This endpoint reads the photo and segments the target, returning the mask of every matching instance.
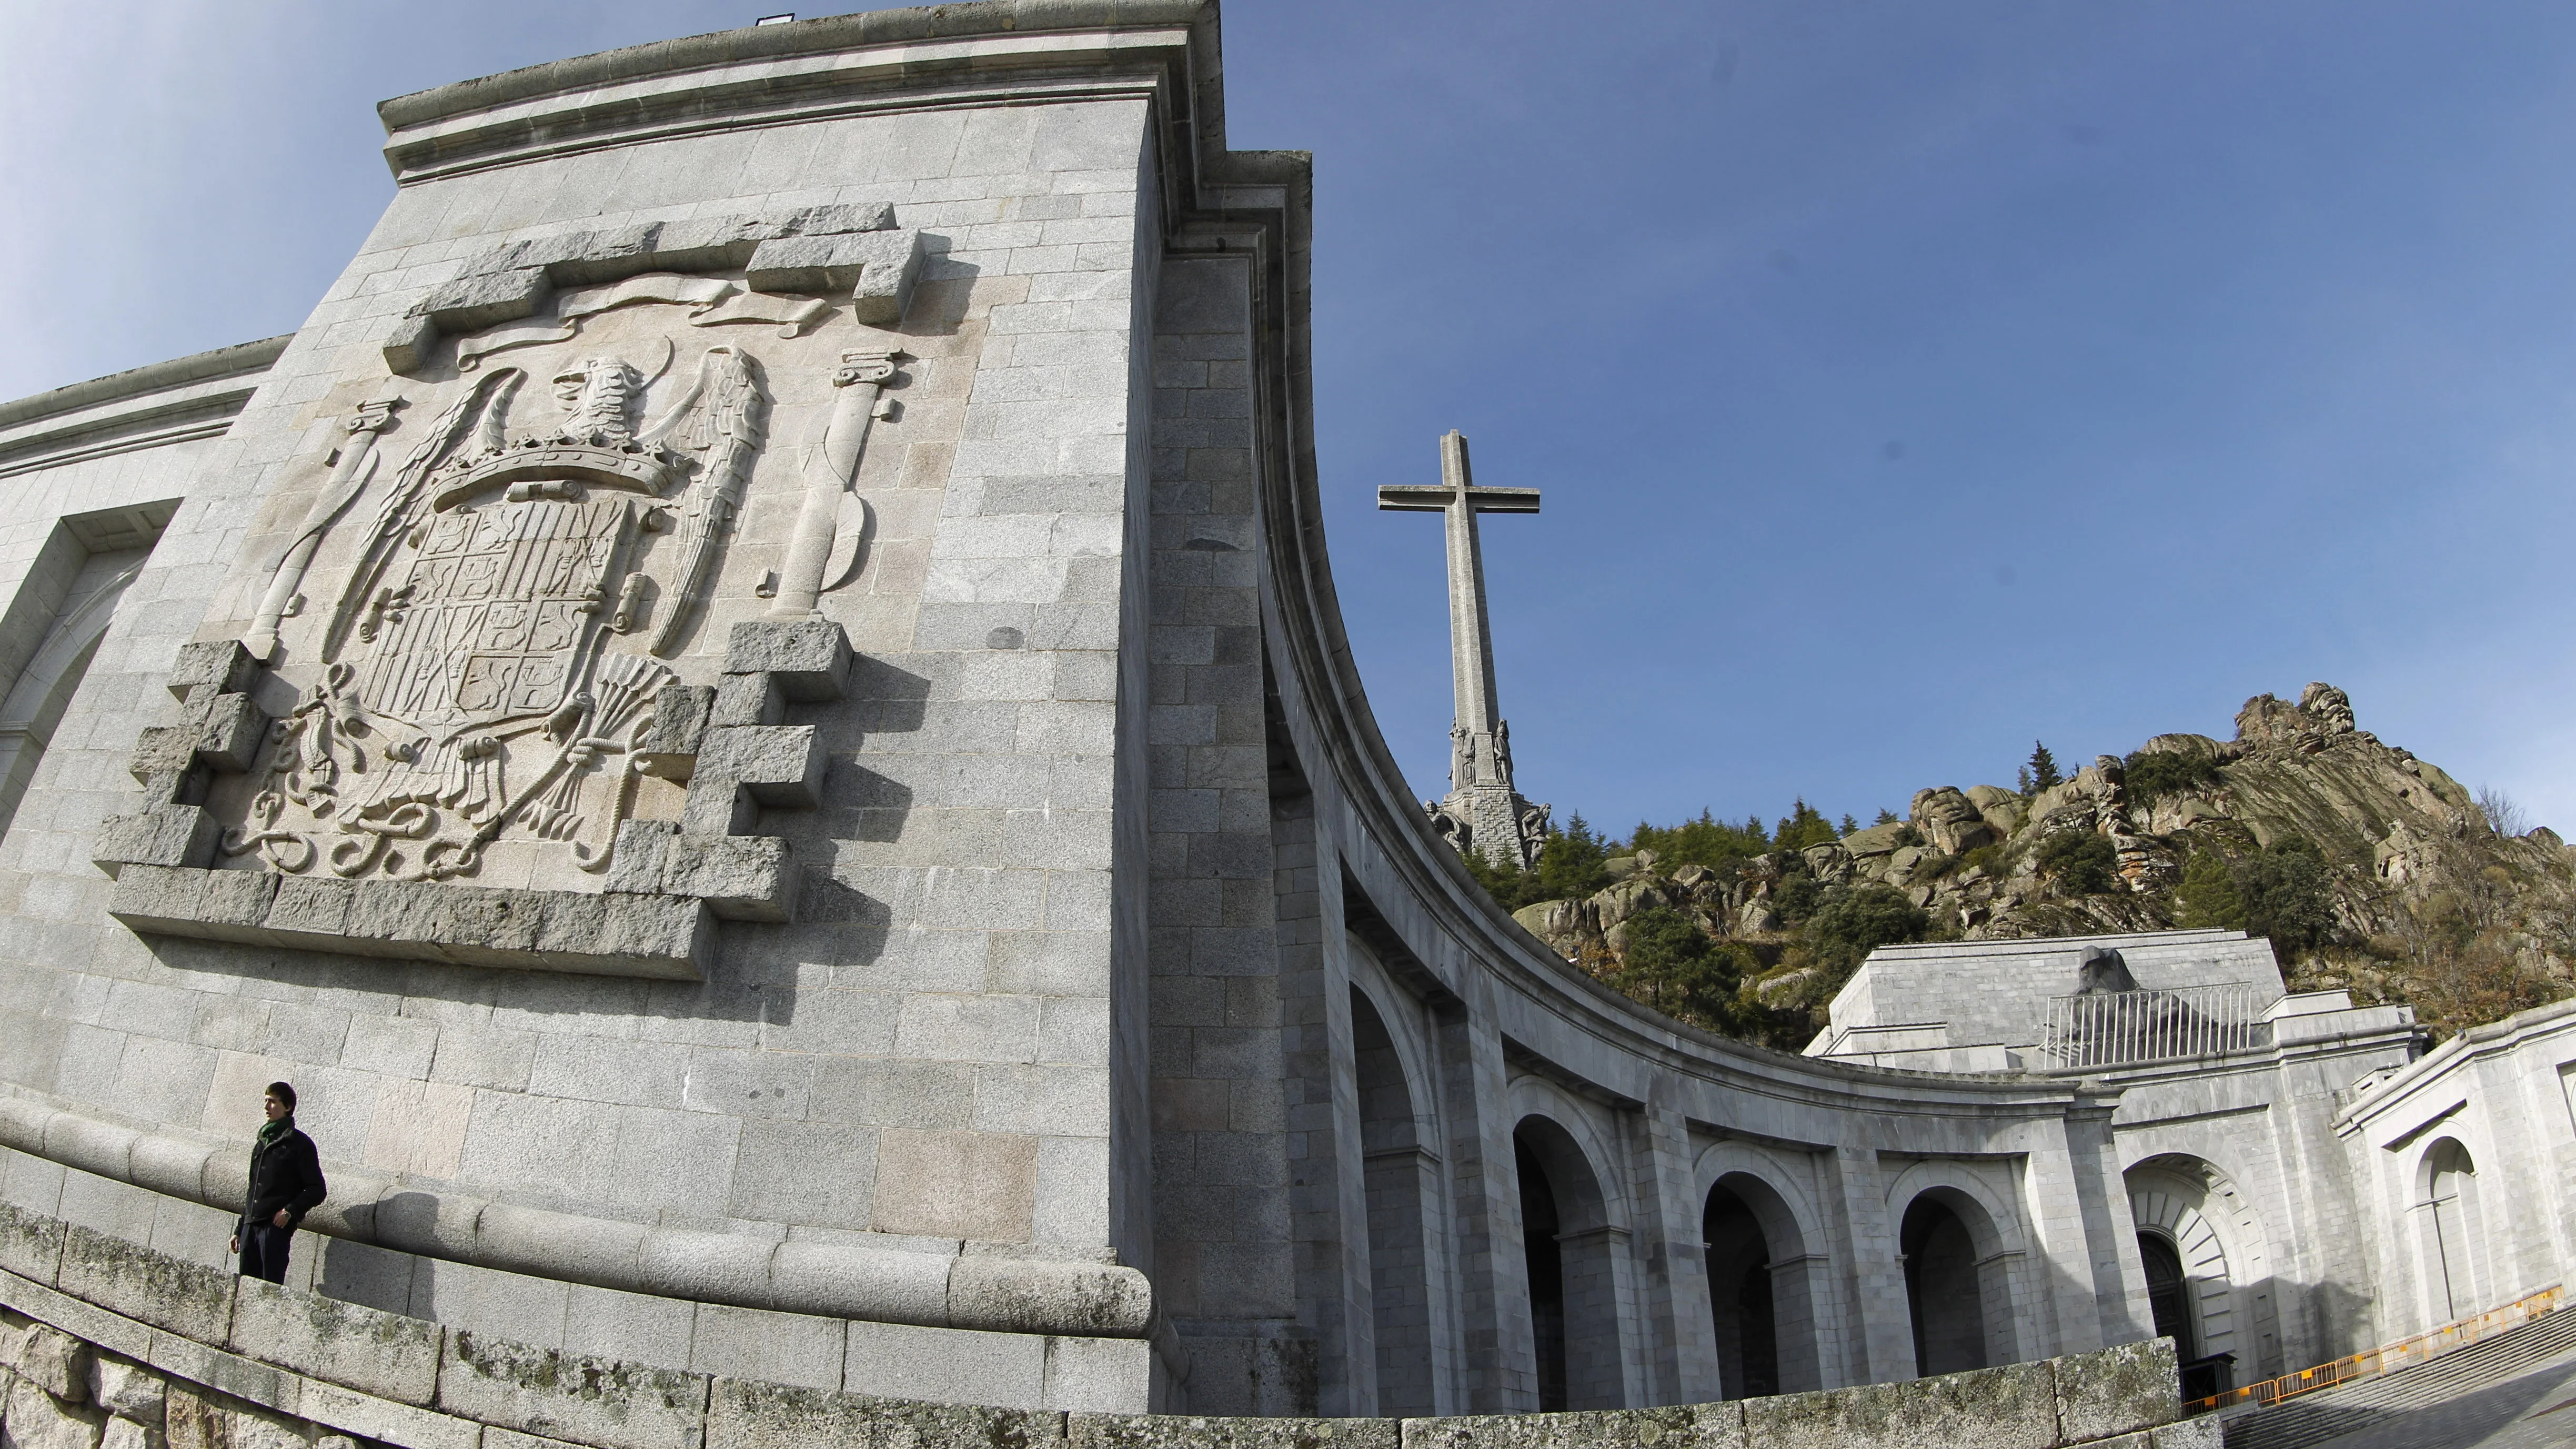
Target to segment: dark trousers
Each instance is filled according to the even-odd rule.
[[[242,1276],[260,1278],[273,1283],[282,1283],[287,1269],[293,1229],[276,1227],[269,1222],[247,1227],[241,1236],[240,1272]]]

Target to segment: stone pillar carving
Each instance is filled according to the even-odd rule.
[[[902,353],[889,348],[845,352],[831,382],[840,391],[820,447],[804,460],[805,493],[769,616],[781,620],[806,619],[815,613],[820,594],[845,582],[854,569],[865,532],[865,504],[851,490],[872,422],[889,412],[892,403],[882,397],[883,385],[895,377]]]
[[[407,401],[397,394],[365,402],[343,423],[350,440],[341,450],[326,487],[308,509],[261,602],[253,624],[242,641],[253,660],[271,663],[279,642],[278,629],[281,621],[301,605],[299,590],[317,548],[333,521],[361,494],[373,477],[378,436],[392,424],[394,411]]]

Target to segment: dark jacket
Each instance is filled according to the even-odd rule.
[[[325,1199],[327,1187],[312,1140],[298,1129],[291,1128],[271,1144],[254,1144],[249,1179],[247,1205],[242,1222],[244,1227],[269,1223],[281,1207],[289,1213],[290,1228],[299,1225],[306,1214]]]

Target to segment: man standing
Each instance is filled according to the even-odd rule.
[[[293,1124],[296,1095],[292,1085],[282,1081],[268,1084],[263,1102],[267,1120],[259,1131],[252,1155],[245,1210],[230,1247],[240,1256],[240,1274],[280,1284],[284,1280],[293,1230],[312,1208],[324,1200],[327,1190],[314,1143]]]

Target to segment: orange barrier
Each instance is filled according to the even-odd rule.
[[[2559,1308],[2564,1285],[2553,1285],[2506,1305],[2444,1325],[2407,1339],[2290,1374],[2183,1403],[2183,1413],[2194,1414],[2248,1402],[2270,1405],[2297,1395],[2406,1368],[2545,1315]]]

